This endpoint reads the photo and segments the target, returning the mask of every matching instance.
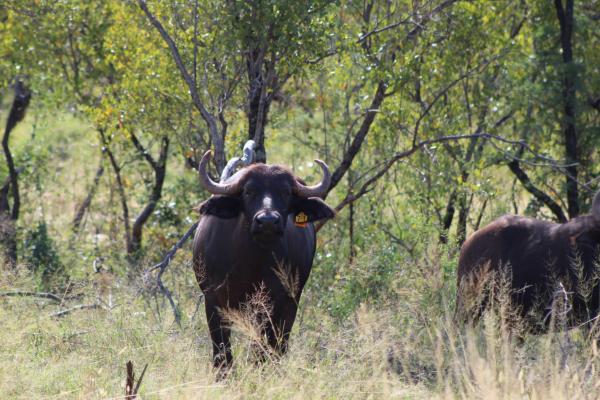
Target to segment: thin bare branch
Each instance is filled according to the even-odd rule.
[[[521,167],[519,161],[513,160],[508,163],[508,167],[522,184],[526,190],[532,194],[537,199],[551,210],[557,218],[559,222],[567,222],[567,219],[561,207],[549,196],[534,185],[531,181],[529,177]]]
[[[342,160],[339,166],[335,170],[332,175],[331,185],[328,190],[329,193],[340,181],[346,172],[350,167],[356,155],[360,149],[365,138],[366,137],[384,99],[385,89],[386,91],[387,85],[384,81],[378,83],[376,91],[370,106],[366,113],[362,123],[352,141],[352,142],[345,152]]]
[[[180,327],[181,325],[181,313],[175,302],[169,289],[164,284],[162,280],[162,276],[166,270],[176,253],[195,232],[199,222],[195,222],[176,244],[169,250],[161,261],[145,271],[144,275],[148,276],[150,272],[158,269],[159,271],[156,278],[156,282],[158,287],[168,300],[173,311],[175,320]]]
[[[153,26],[154,26],[168,46],[172,56],[179,70],[181,75],[188,87],[193,103],[200,113],[207,125],[215,148],[215,153],[214,157],[216,165],[220,172],[224,168],[225,164],[224,141],[218,131],[216,118],[208,111],[200,97],[196,85],[195,80],[190,74],[183,62],[178,48],[174,41],[162,24],[149,10],[145,0],[138,0],[139,6]]]
[[[544,157],[539,155],[527,144],[521,140],[511,140],[498,135],[494,135],[487,133],[477,133],[475,134],[451,135],[420,141],[408,149],[397,153],[393,156],[381,164],[381,168],[363,183],[358,191],[350,191],[334,209],[338,212],[348,205],[354,202],[366,194],[372,191],[376,182],[387,173],[390,168],[397,162],[402,159],[410,156],[420,150],[434,144],[467,139],[488,139],[492,144],[494,140],[519,146],[527,150],[537,157]],[[325,222],[316,223],[316,229],[319,231]],[[553,167],[558,164],[554,161]],[[512,161],[517,158],[511,158]]]
[[[79,205],[72,223],[73,230],[76,232],[79,230],[82,221],[86,212],[91,205],[92,201],[100,182],[100,180],[104,172],[103,159],[103,155],[101,152],[101,156],[99,165],[87,195],[83,202]]]
[[[121,174],[121,169],[110,147],[109,141],[103,129],[98,129],[99,134],[102,146],[102,151],[107,154],[109,160],[114,172],[117,185],[117,190],[119,194],[122,210],[123,223],[124,223],[125,236],[126,248],[129,254],[131,247],[131,238],[130,231],[129,210],[125,190]]]
[[[129,132],[129,136],[131,140],[135,147],[143,158],[145,158],[152,168],[156,171],[158,167],[156,162],[152,156],[147,150],[141,143],[133,131]]]

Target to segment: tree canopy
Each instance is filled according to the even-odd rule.
[[[141,230],[161,205],[165,181],[170,182],[167,164],[180,165],[192,172],[204,151],[213,148],[217,174],[248,138],[258,142],[257,160],[297,165],[316,156],[327,160],[334,174],[330,197],[339,210],[369,209],[369,222],[398,237],[406,235],[396,212],[410,204],[408,218],[424,218],[444,244],[450,237],[459,242],[500,210],[528,214],[562,221],[585,211],[597,186],[600,82],[596,3],[557,0],[554,4],[508,0],[494,2],[428,1],[357,2],[349,1],[185,1],[87,2],[76,0],[48,1],[5,1],[0,8],[0,84],[5,89],[20,79],[32,89],[36,111],[67,110],[93,127],[82,135],[99,150],[98,178],[103,174],[105,162],[120,199],[120,219],[129,254],[141,250]],[[341,213],[334,229],[346,229],[355,222]]]

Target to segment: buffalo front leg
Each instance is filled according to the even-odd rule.
[[[218,368],[224,371],[230,368],[233,360],[231,351],[230,338],[231,332],[228,324],[224,321],[218,309],[212,300],[206,299],[205,306],[207,320],[213,347],[213,364],[215,368]]]
[[[278,354],[281,355],[285,353],[287,349],[290,333],[294,323],[298,307],[287,298],[284,304],[279,303],[279,305],[274,308],[272,316],[269,322],[266,326],[266,334],[269,346]]]

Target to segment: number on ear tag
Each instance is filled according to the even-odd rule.
[[[308,216],[303,212],[301,212],[295,216],[295,225],[299,227],[306,227],[308,220]]]

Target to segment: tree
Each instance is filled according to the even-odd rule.
[[[131,21],[130,8],[125,5],[114,5],[112,9],[113,24],[107,29],[103,40],[104,56],[113,69],[115,78],[94,108],[87,107],[83,110],[94,122],[103,148],[115,177],[120,200],[127,253],[134,258],[140,254],[144,227],[154,212],[161,198],[167,171],[167,163],[172,139],[180,135],[186,116],[187,100],[183,100],[184,94],[172,89],[177,83],[170,72],[171,62],[161,49],[163,43],[144,29],[142,15]],[[146,197],[136,196],[136,202],[143,205],[130,222],[132,196],[128,187],[134,188],[138,185],[128,185],[124,172],[132,176],[139,173],[147,192]],[[134,159],[124,162],[118,158]]]
[[[516,128],[523,140],[535,144],[548,158],[542,164],[514,159],[509,165],[517,178],[539,203],[548,207],[559,221],[579,215],[583,203],[588,205],[594,192],[590,184],[599,173],[595,165],[596,154],[593,150],[599,145],[598,136],[599,119],[591,101],[585,99],[593,98],[600,84],[599,76],[592,66],[597,56],[597,47],[592,39],[595,28],[593,17],[583,4],[578,8],[572,0],[563,1],[556,0],[552,7],[548,4],[531,3],[529,43],[530,47],[528,61],[523,63],[529,73],[520,82],[516,96],[526,95],[530,102],[527,106],[522,105],[524,118],[517,122]]]
[[[170,139],[178,131],[173,127],[180,126],[185,115],[178,111],[188,103],[179,100],[178,93],[171,90],[173,83],[169,78],[170,59],[161,56],[160,42],[154,41],[144,31],[140,18],[130,21],[130,6],[116,2],[91,3],[72,0],[50,5],[39,10],[35,2],[12,4],[6,28],[13,38],[17,49],[32,48],[38,49],[29,61],[16,50],[13,64],[25,63],[27,74],[36,78],[37,89],[49,104],[60,107],[66,104],[75,106],[79,114],[93,123],[99,135],[89,140],[98,140],[101,148],[100,157],[106,156],[115,174],[121,201],[126,248],[129,255],[138,254],[141,247],[143,227],[151,216],[160,199],[165,178]],[[127,158],[132,156],[146,163],[154,175],[147,199],[139,202],[143,205],[133,221],[129,221],[130,202],[125,189],[127,180],[124,174],[146,173],[144,168],[135,170],[123,167],[120,157]],[[91,202],[103,170],[101,159],[100,166],[88,193],[75,219],[76,225]],[[150,154],[155,146],[159,148],[157,157]]]
[[[201,8],[198,1],[186,8],[181,9],[177,3],[156,7],[158,11],[151,12],[145,0],[138,0],[139,7],[169,47],[169,51],[188,89],[194,105],[207,126],[215,151],[214,159],[218,172],[222,170],[226,163],[225,147],[228,125],[224,110],[240,89],[244,100],[237,98],[237,104],[247,115],[247,137],[257,143],[257,161],[266,163],[266,152],[264,147],[265,131],[272,102],[279,94],[284,84],[293,76],[300,76],[306,67],[308,59],[322,52],[326,41],[325,30],[329,25],[325,17],[330,1],[308,2],[284,1],[270,2],[266,1],[246,2],[241,1],[203,2]],[[178,28],[169,32],[157,16],[158,12],[165,16],[166,21]],[[240,88],[244,69],[246,74],[245,89]],[[212,82],[218,82],[216,90],[212,88]],[[200,73],[204,75],[202,79],[197,78]]]
[[[31,98],[31,92],[25,85],[23,81],[17,80],[14,85],[14,96],[6,124],[2,141],[2,146],[8,170],[9,175],[0,188],[0,240],[5,250],[5,257],[7,262],[14,266],[17,261],[16,224],[19,217],[20,209],[20,198],[18,177],[19,171],[15,164],[9,145],[10,134],[17,124],[23,120]],[[8,199],[12,198],[12,204]]]

